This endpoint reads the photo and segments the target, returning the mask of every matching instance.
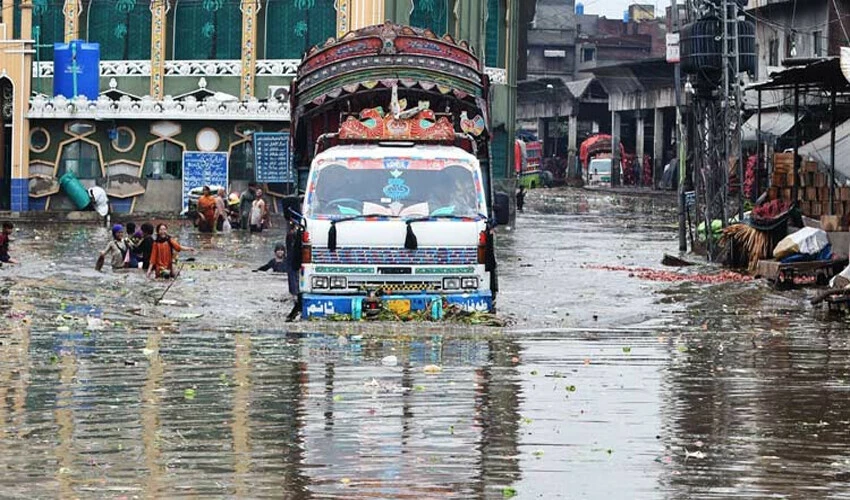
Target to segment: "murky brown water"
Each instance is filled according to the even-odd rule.
[[[134,274],[97,273],[89,269],[108,236],[102,227],[23,227],[11,252],[27,262],[18,268],[0,268],[0,498],[211,498],[526,498],[850,498],[850,344],[846,320],[806,307],[807,290],[775,293],[762,283],[706,285],[645,282],[624,273],[592,269],[594,264],[657,267],[662,253],[676,251],[669,201],[569,192],[534,192],[516,230],[503,236],[501,313],[517,323],[506,332],[447,325],[283,324],[288,308],[283,280],[247,272],[267,259],[277,235],[205,237],[178,230],[181,241],[199,247],[198,261],[171,290],[172,306],[152,306],[164,287]]]

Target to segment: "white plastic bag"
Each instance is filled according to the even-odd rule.
[[[820,229],[806,227],[788,236],[781,240],[774,250],[774,258],[781,259],[796,254],[813,255],[818,253],[829,244],[827,233]]]
[[[225,219],[222,225],[222,233],[229,233],[232,231],[232,227],[230,221],[227,219]]]

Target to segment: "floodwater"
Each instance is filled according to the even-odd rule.
[[[0,269],[0,498],[495,498],[850,498],[850,346],[847,321],[806,305],[812,289],[776,293],[763,283],[694,284],[646,281],[627,271],[600,270],[600,266],[660,267],[660,257],[677,249],[672,199],[566,190],[532,192],[515,228],[500,235],[501,315],[512,323],[506,330],[441,324],[283,323],[291,304],[282,278],[249,271],[269,259],[280,230],[261,235],[200,236],[185,227],[173,227],[181,242],[199,249],[161,305],[153,305],[167,285],[147,281],[137,273],[94,273],[95,253],[109,241],[106,229],[92,226],[21,224],[11,251],[24,264]],[[683,272],[713,272],[705,266]]]

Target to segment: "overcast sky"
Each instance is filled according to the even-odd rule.
[[[670,5],[670,0],[645,0],[641,1],[631,0],[576,0],[576,3],[583,3],[585,6],[585,14],[593,14],[604,15],[609,18],[621,19],[624,11],[628,10],[628,6],[634,3],[651,4],[656,5],[656,14],[665,7]]]

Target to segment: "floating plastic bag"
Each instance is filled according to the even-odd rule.
[[[232,227],[230,221],[227,219],[225,219],[222,225],[222,233],[229,233],[232,231]]]
[[[778,259],[782,259],[791,255],[796,254],[813,255],[818,253],[826,247],[829,243],[828,237],[826,232],[820,229],[810,228],[804,228],[782,239],[773,251],[774,258]]]

